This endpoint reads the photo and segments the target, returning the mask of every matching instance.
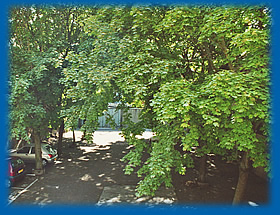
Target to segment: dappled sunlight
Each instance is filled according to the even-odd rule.
[[[80,161],[73,161],[72,163],[78,166],[82,166],[79,164],[83,163]],[[78,157],[78,159],[79,159],[79,158]]]
[[[63,166],[60,166],[56,168],[63,170],[66,168]]]
[[[121,195],[116,196],[118,197],[114,197],[108,200],[107,199],[107,203],[120,203],[121,201]]]
[[[44,205],[52,203],[52,202],[48,197],[41,199],[43,198],[38,197],[35,199],[38,204],[40,205]]]
[[[104,188],[104,187],[122,184],[135,185],[138,180],[137,175],[133,174],[129,176],[124,174],[122,170],[122,164],[120,160],[124,154],[128,152],[126,142],[120,137],[119,132],[106,131],[97,133],[94,139],[94,143],[79,142],[79,132],[76,133],[77,139],[76,146],[72,148],[72,132],[67,132],[71,135],[64,135],[68,138],[63,137],[62,152],[61,157],[49,168],[44,180],[42,177],[42,183],[37,188],[35,195],[30,195],[30,191],[23,194],[24,195],[28,195],[31,200],[38,204],[53,204],[54,202],[63,203],[77,203],[88,202],[97,203]],[[122,200],[123,197],[119,197],[120,193],[112,197],[112,202],[119,202],[118,198]]]
[[[80,180],[85,181],[94,181],[94,180],[91,175],[87,174],[83,175],[80,179]]]
[[[133,145],[130,145],[125,148],[128,150],[134,147]],[[125,152],[124,150],[123,152]]]
[[[154,197],[145,196],[138,198],[135,195],[135,188],[137,188],[133,185],[113,185],[109,187],[104,187],[104,189],[101,195],[100,199],[98,203],[100,205],[110,205],[114,203],[121,203],[152,204],[170,204],[170,205],[176,202],[177,201],[176,196],[173,189],[162,188],[162,187],[156,192],[156,196]]]
[[[79,159],[77,160],[85,161],[89,161],[89,157],[85,156],[83,156],[76,159]]]
[[[99,174],[98,177],[100,178],[106,175],[103,173],[101,174]]]
[[[60,164],[64,163],[60,160],[56,160],[55,162],[54,160],[54,164]]]
[[[82,150],[83,152],[84,150],[83,154],[92,153],[94,153],[100,150],[109,150],[110,148],[110,146],[106,145],[101,147],[99,146],[79,146],[78,148]]]
[[[106,182],[111,182],[115,184],[116,184],[116,180],[115,180],[108,176],[106,176],[104,180]]]
[[[216,169],[217,169],[215,164],[212,160],[210,161],[208,160],[207,162],[211,168]]]
[[[141,134],[143,135],[136,135],[136,138],[141,139],[149,139],[155,136],[155,133],[150,131],[146,131]]]
[[[103,160],[107,159],[112,158],[111,153],[106,153],[104,157],[100,158]]]

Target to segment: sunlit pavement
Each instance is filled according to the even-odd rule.
[[[14,204],[37,204],[41,205],[56,204],[96,204],[100,205],[104,204],[127,203],[140,203],[147,202],[153,204],[163,203],[167,204],[171,204],[176,201],[176,196],[173,190],[161,188],[154,198],[143,198],[137,199],[134,194],[135,188],[139,180],[135,174],[128,176],[123,173],[124,164],[120,160],[128,151],[129,146],[124,142],[124,138],[119,135],[121,131],[107,130],[99,130],[94,133],[94,144],[88,144],[80,141],[83,132],[75,131],[75,136],[77,143],[75,148],[70,147],[72,140],[72,132],[65,133],[64,137],[62,158],[57,161],[52,165],[47,166],[44,175],[39,177],[32,175],[32,168],[29,167],[29,173],[24,180],[19,182],[10,189],[9,203]],[[149,139],[154,135],[150,132],[146,131],[141,138]]]
[[[135,195],[135,191],[136,187],[131,185],[111,185],[113,186],[104,187],[103,191],[98,202],[98,205],[104,205],[121,204],[125,204],[132,203],[137,204],[141,203],[148,204],[171,204],[176,203],[177,200],[175,192],[173,188],[169,188],[161,187],[156,192],[154,197],[143,197],[137,198]]]

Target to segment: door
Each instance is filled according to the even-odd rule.
[[[35,162],[35,146],[32,146],[31,149],[31,153],[30,151],[29,157],[30,161]]]
[[[26,146],[22,148],[17,151],[17,157],[19,157],[25,161],[27,162],[30,161],[30,151],[31,147],[30,146]]]

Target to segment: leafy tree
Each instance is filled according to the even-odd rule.
[[[171,123],[180,120],[178,130],[186,128],[186,132],[181,141],[185,151],[189,151],[194,147],[199,147],[199,153],[206,154],[210,152],[217,154],[221,154],[228,159],[238,159],[242,156],[240,167],[240,175],[234,202],[240,202],[245,188],[246,180],[248,176],[249,159],[253,161],[253,166],[269,167],[268,134],[269,112],[269,77],[268,32],[269,22],[267,8],[213,8],[210,13],[206,13],[201,31],[206,33],[200,35],[197,42],[202,44],[209,43],[208,47],[213,47],[207,51],[207,48],[202,51],[201,55],[206,53],[209,67],[209,74],[196,80],[180,80],[168,83],[162,86],[154,101],[158,118],[163,122]],[[217,58],[212,58],[208,51],[215,54]]]
[[[92,134],[98,126],[98,118],[107,108],[109,102],[119,101],[119,106],[125,113],[128,105],[142,108],[141,121],[134,124],[130,119],[129,114],[125,115],[122,131],[127,142],[134,147],[122,160],[128,162],[124,172],[129,174],[139,167],[137,173],[141,179],[137,187],[137,195],[153,195],[160,185],[172,186],[171,170],[184,174],[187,168],[193,167],[192,154],[201,158],[204,170],[207,153],[213,153],[226,159],[240,161],[240,176],[234,200],[235,204],[241,201],[250,160],[254,167],[262,166],[269,170],[269,62],[269,37],[270,17],[268,8],[259,6],[229,7],[216,7],[204,6],[182,7],[178,6],[162,7],[133,6],[129,7],[108,7],[94,8],[51,8],[17,8],[12,11],[11,27],[11,58],[10,99],[11,137],[28,139],[28,129],[41,131],[51,124],[60,124],[61,133],[65,126],[73,129],[79,118],[86,121],[82,128],[88,141],[92,141]],[[135,137],[149,127],[156,133],[156,141],[146,142]],[[200,181],[206,181],[205,172],[201,170]]]
[[[89,141],[92,141],[92,133],[98,128],[98,119],[108,107],[108,103],[114,100],[116,94],[112,86],[114,85],[113,76],[115,65],[117,58],[117,50],[118,37],[115,35],[117,30],[111,31],[110,25],[102,20],[105,19],[110,19],[111,14],[107,12],[107,8],[101,8],[97,10],[96,15],[84,18],[85,32],[81,38],[81,42],[77,51],[73,51],[68,55],[67,59],[70,65],[69,68],[64,69],[64,79],[62,80],[67,88],[65,94],[66,98],[70,100],[71,104],[65,110],[67,116],[69,116],[66,121],[72,125],[79,119],[83,119],[85,123],[81,128],[86,134],[85,138]],[[102,17],[101,14],[108,14]]]
[[[11,12],[11,40],[10,42],[11,56],[10,101],[10,128],[11,138],[21,139],[22,138],[28,141],[28,133],[31,132],[33,133],[35,144],[36,168],[38,171],[42,169],[42,163],[40,141],[40,137],[46,133],[48,124],[55,115],[57,99],[57,93],[59,93],[58,80],[56,75],[56,71],[58,64],[58,53],[53,48],[49,47],[48,40],[38,37],[39,29],[39,21],[43,16],[42,11],[38,9],[22,7],[24,8],[14,8]],[[45,25],[40,26],[41,30],[48,27],[48,23],[45,19]],[[46,93],[46,88],[48,93]]]
[[[157,187],[163,183],[171,186],[171,167],[175,167],[182,175],[187,167],[193,166],[188,153],[179,153],[174,151],[178,142],[185,152],[190,151],[195,147],[197,156],[203,156],[209,153],[219,154],[228,159],[241,160],[240,178],[234,202],[239,202],[243,193],[238,191],[243,189],[239,185],[246,181],[248,164],[244,170],[244,161],[247,165],[250,158],[255,166],[269,167],[268,136],[269,108],[269,57],[268,52],[269,36],[269,12],[267,8],[261,7],[246,7],[242,8],[228,7],[196,7],[191,8],[181,7],[161,8],[133,7],[130,12],[132,25],[123,41],[124,50],[127,55],[126,61],[120,65],[120,71],[118,75],[120,87],[136,104],[142,101],[143,109],[143,121],[124,130],[128,142],[134,145],[134,149],[123,159],[129,162],[125,172],[130,173],[137,166],[143,166],[137,173],[144,178],[137,187],[138,195],[153,194]],[[159,141],[149,144],[137,140],[135,136],[143,131],[142,127],[148,124],[156,133]],[[148,152],[150,156],[143,165],[141,161],[144,152]]]
[[[11,68],[10,79],[10,138],[22,139],[29,141],[28,133],[32,132],[34,137],[36,152],[36,169],[42,170],[40,139],[45,136],[49,126],[56,128],[61,123],[60,112],[62,101],[62,95],[64,87],[60,82],[62,76],[61,69],[66,66],[65,58],[70,50],[74,49],[80,29],[79,25],[75,21],[78,15],[75,8],[32,7],[22,7],[18,8],[12,8],[10,22],[11,26],[10,47]]]

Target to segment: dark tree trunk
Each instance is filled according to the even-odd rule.
[[[60,158],[62,154],[62,141],[64,130],[64,120],[62,120],[62,121],[59,128],[59,135],[58,139],[57,148],[58,157]]]
[[[74,145],[76,141],[75,140],[75,132],[74,127],[72,133],[73,131],[73,143]]]
[[[85,140],[86,138],[85,139],[86,133],[86,128],[83,132],[83,134],[81,138],[81,141]],[[86,121],[86,118],[83,122],[84,125]]]
[[[242,157],[239,169],[239,177],[237,186],[234,197],[233,202],[233,204],[237,204],[241,202],[243,198],[246,188],[247,181],[249,173],[249,159],[248,154],[249,153],[245,152]]]
[[[41,148],[40,135],[38,134],[40,133],[34,132],[33,136],[34,136],[35,153],[35,174],[38,175],[42,175],[43,173],[42,155]]]
[[[200,159],[199,170],[199,176],[198,181],[202,183],[206,183],[207,167],[206,169],[207,155],[203,155]]]
[[[76,143],[75,138],[75,132],[74,127],[72,131],[73,135],[73,139],[72,144],[68,147],[72,148],[75,147],[75,141]]]
[[[206,185],[207,167],[207,154],[204,154],[204,155],[200,157],[199,162],[199,167],[198,172],[199,170],[198,183],[199,181],[201,185]],[[202,149],[204,145],[204,144],[201,140],[200,138],[198,139],[199,147]]]

